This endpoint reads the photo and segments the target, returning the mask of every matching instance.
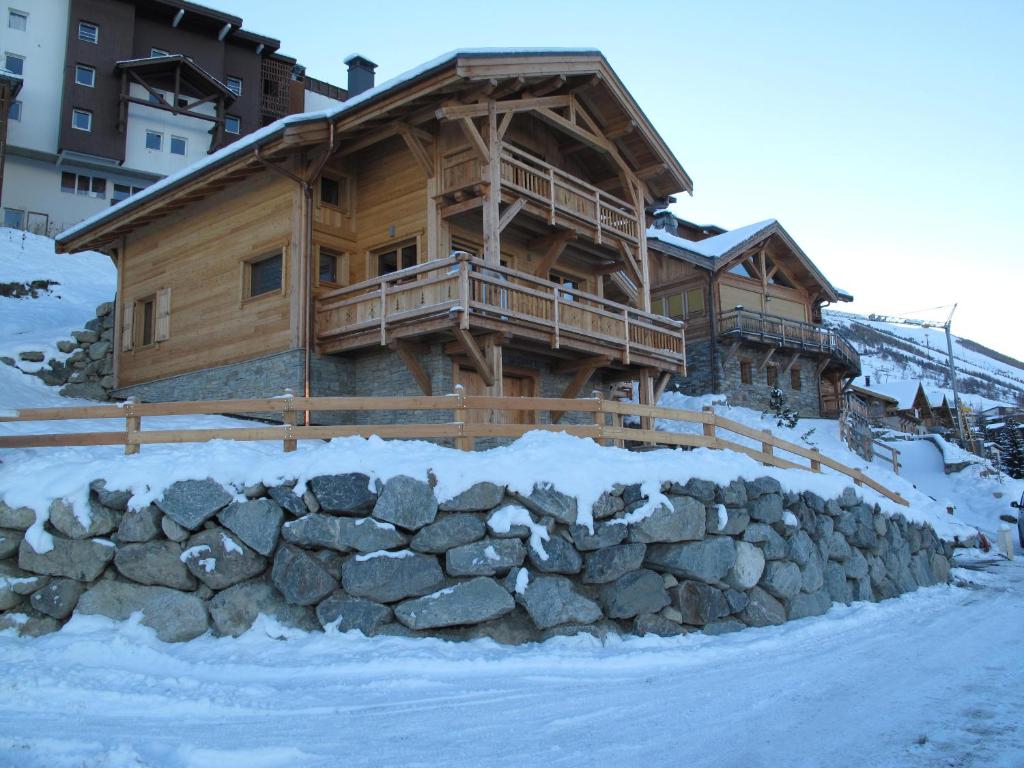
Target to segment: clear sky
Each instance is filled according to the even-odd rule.
[[[390,2],[339,0],[293,0],[288,5],[250,0],[205,0],[206,4],[243,16],[248,29],[282,39],[282,51],[299,59],[313,76],[345,86],[344,57],[356,51],[378,63],[378,83],[453,48],[494,46],[586,46],[600,48],[695,181],[694,196],[681,196],[673,210],[683,218],[732,228],[768,218],[777,218],[834,284],[855,294],[854,311],[905,314],[959,301],[953,331],[1024,360],[1024,18],[1024,0],[803,2],[599,2],[594,0]],[[917,316],[935,318],[943,313],[918,311]]]

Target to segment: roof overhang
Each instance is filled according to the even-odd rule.
[[[332,131],[342,150],[358,129],[383,128],[399,119],[409,120],[433,117],[439,95],[446,98],[475,91],[493,93],[498,83],[510,83],[519,88],[563,77],[577,83],[575,92],[598,91],[602,113],[595,119],[619,126],[624,131],[622,140],[639,171],[651,174],[643,179],[654,196],[692,190],[692,182],[598,50],[586,49],[455,50],[327,110],[288,116],[225,147],[212,155],[73,227],[57,237],[57,252],[110,248],[121,236],[165,213],[202,196],[203,184],[232,182],[260,170],[262,160],[290,150],[327,142]]]
[[[180,70],[182,83],[189,86],[202,95],[217,93],[224,97],[226,103],[232,103],[236,96],[223,82],[201,67],[190,57],[180,54],[172,54],[120,61],[115,64],[115,72],[132,72],[142,77],[165,76],[173,76],[175,70]]]

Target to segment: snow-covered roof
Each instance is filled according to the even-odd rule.
[[[866,391],[889,397],[897,401],[899,410],[907,410],[911,409],[918,392],[922,385],[919,380],[899,380],[880,383],[873,383],[869,386],[858,384],[857,386]]]
[[[542,56],[581,55],[602,56],[600,50],[593,48],[526,48],[476,48],[456,49],[424,63],[336,105],[320,110],[286,116],[236,141],[201,160],[149,186],[114,206],[103,210],[61,233],[55,240],[59,243],[64,243],[102,223],[140,205],[163,191],[200,174],[211,167],[228,161],[284,131],[288,126],[327,119],[333,119],[450,63],[457,58],[495,56]]]
[[[722,258],[732,250],[754,239],[764,230],[777,223],[776,219],[771,219],[742,227],[698,241],[689,240],[670,233],[663,229],[652,227],[648,228],[646,233],[648,238],[654,239],[701,256],[714,259]]]

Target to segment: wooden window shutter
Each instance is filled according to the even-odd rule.
[[[122,306],[121,343],[121,351],[129,351],[133,349],[134,331],[133,333],[134,302],[125,301]]]
[[[171,288],[162,288],[156,292],[155,316],[155,326],[154,341],[163,341],[169,339],[170,333],[170,310]]]

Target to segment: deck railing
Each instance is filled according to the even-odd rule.
[[[861,371],[860,355],[847,340],[834,330],[799,321],[740,308],[722,312],[719,319],[719,335],[735,335],[776,342],[783,346],[827,353],[839,359],[852,369]]]
[[[258,399],[109,405],[25,409],[0,414],[0,422],[20,422],[110,419],[124,419],[124,430],[0,436],[0,448],[27,448],[124,445],[126,455],[138,453],[143,445],[193,443],[217,440],[256,441],[281,441],[285,451],[295,451],[299,440],[319,440],[355,436],[400,439],[450,439],[462,450],[472,450],[477,438],[517,438],[533,430],[555,431],[622,446],[629,443],[727,450],[742,453],[768,466],[820,472],[823,465],[907,507],[909,502],[862,472],[813,450],[718,415],[709,407],[699,412],[607,400],[596,393],[590,398],[569,399],[561,398],[467,396],[460,386],[454,394],[443,396],[391,397],[286,397]],[[298,426],[299,417],[303,411],[322,413],[400,412],[404,419],[410,411],[448,411],[453,419],[448,422],[369,425]],[[143,430],[142,418],[240,413],[278,415],[283,424],[199,429]],[[572,425],[535,423],[537,412],[588,414],[593,423]],[[661,431],[648,427],[656,419],[701,425],[701,434]],[[466,418],[469,411],[485,411],[493,414],[491,423],[475,423]],[[754,440],[756,447],[740,444],[722,432]],[[628,416],[640,420],[640,430],[623,425]],[[808,464],[779,456],[778,452],[788,453]]]
[[[462,327],[467,329],[473,316],[545,332],[556,349],[571,336],[610,347],[627,365],[636,353],[654,356],[681,368],[685,361],[685,343],[683,323],[642,311],[512,269],[486,263],[467,254],[457,254],[448,258],[429,262],[318,296],[316,307],[317,338],[320,343],[359,333],[376,332],[382,345],[388,343],[395,325],[454,314]]]
[[[549,210],[549,223],[554,224],[558,213],[566,214],[594,226],[596,230],[596,243],[601,244],[604,234],[611,234],[638,243],[639,227],[637,213],[634,206],[525,152],[503,144],[500,155],[502,185],[546,206]]]

